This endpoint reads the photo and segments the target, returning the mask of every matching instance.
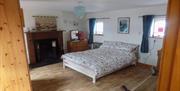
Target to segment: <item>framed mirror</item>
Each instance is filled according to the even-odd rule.
[[[70,33],[71,40],[78,40],[79,39],[78,36],[78,32],[80,31],[75,30],[71,30]]]

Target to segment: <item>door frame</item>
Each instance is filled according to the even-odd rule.
[[[166,32],[164,40],[164,42],[161,59],[160,71],[158,79],[158,82],[157,91],[180,91],[180,85],[179,87],[180,81],[180,46],[180,0],[169,0],[168,6],[167,17],[167,21]]]

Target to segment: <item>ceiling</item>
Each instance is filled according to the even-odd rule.
[[[159,5],[163,5],[167,4],[168,0],[21,0],[21,7],[23,7],[25,9],[52,9],[66,11],[73,11],[74,7],[78,5],[78,1],[82,1],[83,5],[84,6],[86,7],[86,11],[88,12],[92,12],[109,11],[123,9],[137,8],[140,7],[150,6]]]

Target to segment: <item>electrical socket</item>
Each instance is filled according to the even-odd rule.
[[[156,39],[155,38],[153,42],[156,43]]]

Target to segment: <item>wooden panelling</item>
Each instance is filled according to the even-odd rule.
[[[162,54],[160,70],[159,83],[158,87],[158,91],[180,91],[180,87],[178,87],[180,83],[180,73],[179,69],[180,65],[179,61],[179,57],[180,49],[179,51],[180,46],[179,41],[180,41],[179,37],[180,37],[179,31],[180,25],[180,0],[169,0],[168,10],[167,21],[167,26],[166,35],[164,40],[164,44]]]
[[[180,91],[180,27],[179,28],[177,43],[175,57],[174,62],[172,68],[173,66],[172,71],[171,82],[169,83],[171,83],[170,87],[170,91]],[[179,22],[179,27],[180,25],[180,24]]]
[[[21,22],[23,27],[25,27],[24,16],[23,9],[21,7],[20,12]]]
[[[4,0],[0,0],[0,3],[1,5],[4,4]]]
[[[20,17],[20,11],[19,0],[1,0],[0,3],[4,2],[3,6],[1,3],[0,8],[0,91],[31,91],[31,90],[28,67],[27,65],[26,52],[24,42],[23,34],[22,25]]]

